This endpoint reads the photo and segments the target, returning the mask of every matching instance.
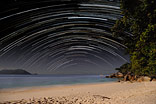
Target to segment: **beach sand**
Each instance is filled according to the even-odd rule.
[[[156,82],[137,82],[133,83],[127,82],[111,82],[109,83],[102,83],[90,84],[76,85],[56,86],[38,87],[26,88],[10,89],[6,89],[0,90],[0,102],[4,103],[6,101],[18,102],[18,104],[34,103],[37,104],[49,104],[47,103],[56,104],[156,104]]]

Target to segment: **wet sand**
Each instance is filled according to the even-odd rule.
[[[6,89],[0,90],[0,102],[5,103],[3,102],[9,101],[13,103],[17,102],[23,104],[29,103],[42,104],[42,103],[46,104],[50,103],[55,104],[156,104],[156,82],[137,82],[133,83],[127,82],[112,82],[108,83],[102,83],[90,84],[76,85],[56,86],[38,87],[26,88],[10,89]]]

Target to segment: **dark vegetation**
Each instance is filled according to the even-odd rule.
[[[113,33],[113,36],[122,39],[123,44],[127,47],[126,53],[127,52],[130,56],[130,63],[127,63],[116,69],[117,70],[125,75],[128,73],[130,73],[136,76],[147,76],[151,77],[156,76],[156,0],[121,0],[121,5],[122,13],[123,17],[119,20],[116,21],[116,23],[112,29]]]

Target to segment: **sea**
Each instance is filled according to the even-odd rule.
[[[100,83],[113,82],[117,81],[119,79],[105,78],[106,75],[0,75],[0,89],[14,88],[31,87],[44,86],[48,86],[65,85],[82,84],[96,83]]]

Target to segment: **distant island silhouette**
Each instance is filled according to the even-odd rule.
[[[21,75],[33,75],[31,73],[22,69],[2,69],[4,70],[0,70],[0,74],[8,74]]]

